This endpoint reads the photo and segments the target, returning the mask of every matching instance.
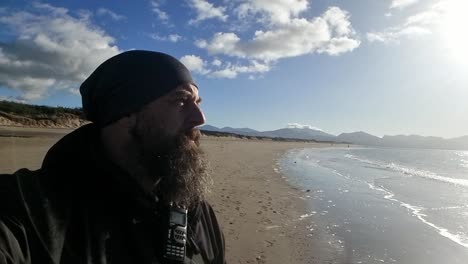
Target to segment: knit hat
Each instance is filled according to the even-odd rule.
[[[188,69],[177,59],[169,55],[158,52],[138,50],[124,52],[109,59],[100,65],[81,85],[80,90],[82,97],[83,110],[86,118],[102,127],[114,122],[127,115],[138,111],[142,107],[181,85],[181,84],[190,83],[196,86]]]

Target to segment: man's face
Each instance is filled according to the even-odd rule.
[[[193,138],[193,129],[197,126],[201,125],[205,123],[205,118],[203,113],[200,108],[201,99],[198,94],[198,90],[193,84],[183,84],[172,91],[145,106],[137,115],[136,129],[142,133],[149,138],[143,138],[146,144],[150,144],[150,146],[154,143],[159,143],[163,139],[169,140],[174,137],[183,133]]]
[[[139,154],[139,162],[147,170],[152,182],[158,182],[153,191],[161,198],[188,206],[201,197],[205,191],[207,182],[209,182],[206,171],[206,166],[199,143],[200,133],[195,127],[201,125],[206,121],[200,107],[201,100],[198,94],[198,90],[194,85],[184,84],[162,97],[145,106],[136,116],[135,126],[130,131]]]

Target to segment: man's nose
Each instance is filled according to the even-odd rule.
[[[195,104],[192,110],[188,121],[191,128],[192,127],[196,127],[205,124],[206,121],[205,116],[203,112],[199,106]]]

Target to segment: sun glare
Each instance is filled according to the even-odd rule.
[[[464,64],[468,64],[468,14],[466,13],[468,9],[468,1],[464,0],[450,0],[445,2],[443,7],[444,13],[440,26],[443,44],[446,48],[448,55],[457,61]]]

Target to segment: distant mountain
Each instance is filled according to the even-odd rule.
[[[306,128],[287,128],[270,131],[262,132],[258,131],[248,128],[235,128],[229,127],[219,128],[208,125],[204,125],[200,129],[209,131],[222,132],[234,133],[235,134],[251,136],[257,136],[277,138],[300,139],[322,141],[335,141],[336,136],[317,130]]]
[[[341,134],[337,137],[338,141],[345,142],[362,145],[381,145],[382,143],[382,139],[378,137],[372,135],[361,131],[357,132],[349,133],[343,133]]]
[[[254,136],[261,136],[261,132],[248,128],[239,128],[225,127],[221,129],[222,132],[226,132],[239,134],[243,135]]]
[[[462,149],[468,150],[468,136],[463,136],[461,137],[449,139],[447,140],[451,146],[457,146],[457,148]]]
[[[303,139],[321,141],[336,141],[336,136],[326,133],[322,131],[308,128],[283,128],[278,130],[262,132],[263,136],[273,137],[290,138]]]
[[[222,132],[222,130],[221,129],[214,126],[209,125],[205,125],[199,128],[202,129],[200,130],[211,131],[218,132]]]
[[[413,148],[443,148],[447,143],[443,138],[437,137],[427,137],[416,135],[401,135],[391,136],[385,135],[382,139],[383,145],[388,146],[406,147]]]
[[[467,147],[468,149],[468,136],[463,136],[461,137],[460,137],[449,139],[448,140],[451,144],[462,145]]]
[[[468,150],[468,136],[449,139],[445,139],[438,137],[411,135],[400,135],[392,136],[386,135],[381,138],[362,131],[350,133],[343,133],[338,136],[335,136],[322,131],[309,128],[286,128],[270,131],[261,132],[248,128],[234,128],[230,127],[218,128],[213,126],[205,125],[200,129],[209,131],[233,133],[240,135],[270,137],[275,138],[298,139],[321,141],[345,142],[359,145],[372,146],[398,147],[407,148],[421,148],[444,149],[463,149]]]
[[[262,133],[258,131],[248,128],[236,128],[228,127],[220,128],[213,126],[209,125],[205,125],[199,128],[202,129],[200,130],[219,132],[234,133],[234,134],[252,136],[261,136]]]

